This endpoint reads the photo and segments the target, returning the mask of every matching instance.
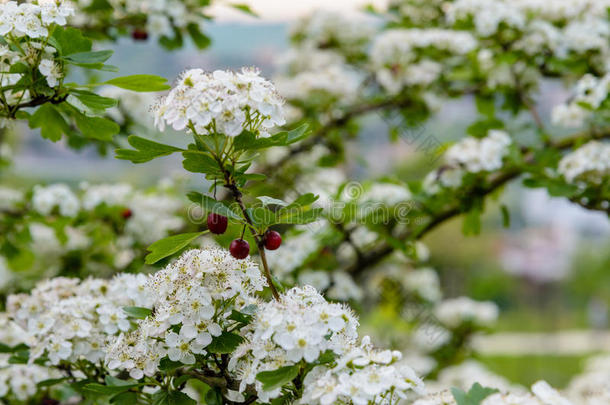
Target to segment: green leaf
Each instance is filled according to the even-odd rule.
[[[84,386],[83,390],[93,393],[103,395],[115,395],[120,393],[125,392],[134,387],[138,387],[138,384],[134,384],[118,386],[109,386],[97,383],[89,383]]]
[[[251,323],[253,318],[253,315],[247,314],[236,310],[232,310],[232,313],[229,315],[228,319],[233,320],[242,324],[245,326]]]
[[[309,206],[318,200],[319,196],[316,195],[312,193],[307,193],[300,196],[287,206],[286,208]]]
[[[228,218],[231,218],[238,221],[243,222],[243,218],[221,202],[218,201],[210,197],[198,192],[192,191],[187,194],[187,197],[193,202],[201,205],[203,209],[207,212],[211,212],[222,215]]]
[[[169,393],[167,405],[195,405],[198,403],[193,399],[191,398],[186,394],[182,392],[178,391],[174,391],[174,392]]]
[[[254,17],[258,17],[258,14],[253,11],[248,4],[230,4],[230,6],[236,9]]]
[[[207,232],[207,230],[201,232],[180,234],[167,237],[156,242],[148,247],[149,254],[145,258],[145,264],[152,264],[181,250],[190,244],[191,242]]]
[[[274,205],[281,206],[283,207],[288,205],[288,203],[282,200],[273,198],[268,196],[260,196],[256,198],[259,199],[264,207],[265,207],[269,205]]]
[[[251,150],[262,149],[277,146],[286,146],[306,138],[309,134],[307,124],[303,124],[295,129],[287,132],[281,132],[266,138],[257,138],[252,132],[245,131],[234,139],[234,146],[235,150]]]
[[[226,354],[231,353],[244,341],[243,337],[237,334],[230,332],[224,331],[220,336],[214,337],[212,341],[206,348],[207,351],[211,353],[222,354]]]
[[[100,51],[81,52],[70,54],[63,58],[73,64],[93,64],[102,63],[111,57],[114,51],[110,50],[104,50]]]
[[[218,388],[214,389],[211,389],[207,391],[205,398],[205,404],[210,405],[223,405],[223,400],[222,395],[218,390]]]
[[[130,405],[137,404],[138,402],[138,396],[136,392],[122,392],[110,398],[110,402],[111,404],[122,405]]]
[[[211,42],[210,38],[201,32],[198,25],[193,23],[187,25],[187,30],[193,41],[198,49],[202,49],[206,48],[210,46]]]
[[[486,116],[490,119],[493,119],[495,112],[495,100],[493,95],[484,96],[479,94],[477,94],[475,98],[476,107],[479,113]]]
[[[168,372],[175,370],[184,366],[184,364],[178,361],[173,361],[169,359],[170,358],[166,356],[160,360],[159,365],[159,370],[167,373]]]
[[[184,158],[183,163],[183,167],[188,171],[195,173],[203,173],[213,175],[218,175],[222,174],[222,172],[217,161],[209,154],[204,152],[198,151],[190,150],[182,153]]]
[[[130,386],[134,386],[135,383],[132,381],[127,381],[114,377],[110,375],[106,375],[104,378],[106,385],[111,386],[125,386],[129,385]],[[140,307],[130,307],[133,308],[138,308]],[[140,308],[142,309],[147,309],[145,308]]]
[[[123,311],[130,316],[137,319],[144,319],[150,315],[152,314],[152,310],[147,308],[141,307],[129,306],[125,306],[127,307],[123,307]]]
[[[103,97],[96,94],[92,92],[81,90],[72,90],[70,96],[78,99],[82,104],[88,108],[93,112],[102,113],[107,109],[116,106],[118,102],[114,98]]]
[[[494,393],[498,392],[498,390],[481,386],[479,383],[475,383],[470,389],[467,393],[462,390],[458,388],[451,388],[451,391],[458,405],[480,405],[482,401],[490,395]]]
[[[66,28],[57,26],[53,32],[52,36],[49,40],[49,43],[57,49],[63,57],[64,56],[91,51],[92,46],[92,42],[90,39],[83,37],[81,30],[67,26]]]
[[[501,210],[503,227],[505,228],[509,228],[510,226],[510,213],[507,206],[504,204],[503,203],[500,207]]]
[[[125,89],[140,92],[155,92],[167,90],[172,87],[167,84],[167,80],[162,77],[154,75],[148,75],[143,74],[139,75],[134,75],[116,78],[107,81],[101,84],[108,84]]]
[[[296,378],[299,372],[300,368],[297,364],[292,366],[288,366],[282,367],[276,370],[271,371],[267,371],[261,372],[256,375],[256,379],[263,383],[263,390],[270,391],[283,386]]]
[[[54,142],[58,141],[64,133],[68,133],[70,130],[69,126],[61,114],[53,104],[44,104],[37,109],[29,118],[29,127],[33,129],[36,128],[41,128],[41,136]]]
[[[183,151],[183,149],[149,140],[138,136],[132,135],[128,137],[128,141],[131,146],[135,148],[135,150],[129,149],[116,149],[116,158],[119,159],[128,160],[134,163],[142,163],[147,162],[155,158],[163,156],[167,156],[175,152]]]
[[[38,382],[37,385],[39,387],[48,387],[61,383],[69,378],[67,377],[61,377],[63,378],[58,378],[48,379]]]
[[[323,208],[303,209],[293,209],[286,208],[278,211],[279,215],[276,216],[274,223],[277,224],[306,224],[317,221],[321,217],[323,212]]]
[[[111,141],[113,136],[117,134],[120,130],[120,127],[114,122],[106,118],[98,117],[91,117],[83,114],[73,107],[70,107],[70,113],[73,117],[77,126],[82,133],[86,137],[103,141]]]
[[[480,207],[472,207],[466,214],[464,218],[462,231],[464,235],[479,235],[481,228],[481,221],[480,217],[482,213]]]
[[[152,395],[153,405],[196,405],[197,402],[184,393],[179,391],[175,391],[169,392],[161,390]]]

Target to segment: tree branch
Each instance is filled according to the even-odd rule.
[[[462,213],[458,204],[454,204],[448,208],[433,215],[427,223],[418,229],[412,229],[399,236],[398,239],[411,240],[420,239],[441,224],[450,219]],[[394,247],[385,242],[382,242],[367,254],[359,257],[355,264],[346,269],[349,272],[356,276],[361,274],[367,268],[378,263],[394,251]],[[562,150],[571,148],[577,145],[581,142],[599,139],[610,138],[610,127],[603,130],[595,132],[584,131],[562,139],[551,144],[550,147]],[[486,196],[507,183],[521,176],[525,172],[518,168],[510,168],[503,172],[499,172],[491,178],[488,185],[478,191],[482,196]],[[524,158],[526,163],[532,163],[534,160],[534,154],[531,150]]]

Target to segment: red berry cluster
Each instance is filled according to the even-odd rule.
[[[207,225],[210,232],[214,234],[222,234],[226,231],[228,224],[228,218],[222,215],[214,213],[209,213],[207,219]],[[241,238],[232,241],[230,245],[229,250],[232,256],[238,259],[243,259],[249,256],[250,248],[249,243]],[[280,247],[282,240],[281,235],[277,232],[272,230],[268,230],[263,237],[264,247],[268,250],[275,250]]]

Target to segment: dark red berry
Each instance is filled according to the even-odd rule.
[[[207,219],[207,226],[211,233],[216,234],[222,234],[226,231],[228,224],[228,218],[224,216],[214,213],[209,213]]]
[[[237,259],[243,259],[248,257],[250,249],[248,242],[242,239],[236,239],[231,242],[230,247],[230,251],[231,255]]]
[[[266,232],[264,237],[265,247],[268,250],[275,250],[279,248],[281,244],[282,240],[282,239],[281,235],[277,232],[272,230]]]
[[[125,219],[129,219],[133,214],[132,210],[128,208],[127,208],[122,211],[121,216]]]
[[[144,41],[148,39],[148,34],[145,30],[139,29],[135,29],[132,33],[132,38],[137,41]]]

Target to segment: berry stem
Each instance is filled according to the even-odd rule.
[[[235,200],[238,204],[246,221],[250,225],[249,227],[258,248],[263,268],[263,273],[267,281],[273,296],[277,300],[279,300],[279,294],[273,283],[271,273],[266,258],[264,243],[263,238],[256,232],[252,221],[249,216],[242,198],[242,194],[228,170],[221,164],[221,170],[223,171],[225,179],[225,187],[230,190]]]

